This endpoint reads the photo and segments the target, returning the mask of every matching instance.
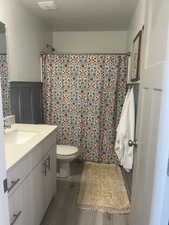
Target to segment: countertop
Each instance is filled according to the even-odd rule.
[[[13,124],[11,128],[10,129],[6,129],[5,132],[6,134],[15,130],[22,131],[34,132],[36,133],[34,137],[33,137],[29,140],[23,144],[5,144],[6,162],[6,168],[7,170],[14,166],[14,165],[32,151],[34,148],[36,146],[51,133],[55,130],[56,130],[57,126],[47,125],[42,125],[24,124]]]

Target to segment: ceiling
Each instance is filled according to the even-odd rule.
[[[55,0],[57,5],[57,9],[55,10],[44,11],[38,7],[38,3],[37,5],[38,0],[20,0],[24,5],[30,9],[38,16],[45,20],[51,26],[53,31],[93,31],[123,30],[127,30],[132,16],[138,0]],[[38,1],[44,1],[40,0]]]

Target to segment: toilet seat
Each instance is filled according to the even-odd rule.
[[[78,152],[78,148],[74,147],[75,146],[63,145],[57,145],[56,154],[59,155],[66,156],[70,156],[76,154]]]

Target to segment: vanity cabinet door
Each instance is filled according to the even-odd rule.
[[[9,195],[12,195],[15,191],[22,183],[28,174],[30,173],[31,169],[31,157],[29,154],[28,156],[19,161],[16,165],[7,171],[8,188]]]
[[[34,214],[36,209],[34,209],[33,200],[33,189],[32,174],[31,174],[24,180],[23,185],[23,225],[37,225],[34,222]]]
[[[40,224],[43,217],[45,213],[45,201],[44,196],[45,190],[44,185],[45,173],[46,173],[44,169],[43,161],[33,170],[32,175],[32,185],[33,191],[32,189],[33,197],[32,207],[33,209],[34,225],[38,225]]]
[[[46,175],[44,181],[44,189],[45,187],[44,193],[45,209],[46,211],[48,207],[52,198],[51,185],[51,166],[52,168],[51,161],[51,155],[49,152],[45,158],[46,168],[46,172],[47,170]]]
[[[10,224],[13,225],[21,225],[25,224],[23,222],[23,214],[24,216],[23,210],[24,212],[23,203],[23,186],[21,185],[11,196],[10,194],[9,201],[9,206],[10,220]]]
[[[51,155],[51,166],[52,164],[51,169],[51,188],[52,196],[55,196],[56,192],[56,165],[57,167],[56,162],[57,162],[56,157],[56,143],[51,149],[50,153]]]
[[[47,173],[45,177],[44,183],[45,189],[45,201],[46,209],[47,209],[51,201],[55,194],[56,190],[56,152],[55,154],[56,145],[54,145],[51,149],[49,153],[47,154],[46,159]]]

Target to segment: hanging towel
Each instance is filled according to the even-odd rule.
[[[118,127],[117,126],[116,134],[115,151],[117,155],[120,162],[121,166],[123,166],[125,170],[129,172],[132,168],[133,164],[133,147],[129,147],[128,142],[130,140],[134,141],[135,125],[135,108],[134,97],[133,88],[129,90],[128,91],[125,100],[122,110],[121,116]]]

